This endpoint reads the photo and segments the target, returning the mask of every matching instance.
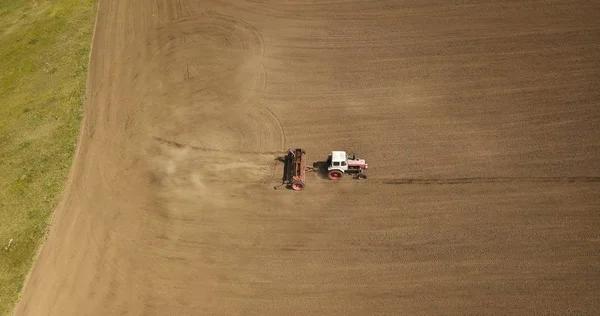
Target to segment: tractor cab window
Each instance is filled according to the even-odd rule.
[[[341,166],[346,166],[346,162],[344,161],[342,161],[341,164]]]
[[[333,162],[333,166],[340,166],[340,162]]]

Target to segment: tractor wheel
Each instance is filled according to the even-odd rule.
[[[363,180],[367,179],[367,175],[365,174],[361,174],[363,173],[359,174],[358,173],[357,179],[362,180]]]
[[[292,184],[292,189],[296,191],[300,191],[303,190],[304,186],[304,183],[300,181],[294,181]]]
[[[329,179],[334,180],[338,180],[342,178],[343,174],[341,171],[335,170],[330,170],[328,174]]]

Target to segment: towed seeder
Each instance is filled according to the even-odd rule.
[[[285,172],[284,182],[288,184],[293,190],[298,191],[302,190],[304,187],[305,175],[307,171],[312,171],[311,169],[306,167],[306,152],[300,148],[290,149],[285,159],[285,165],[284,174]]]
[[[307,167],[307,158],[306,153],[302,148],[289,149],[286,156],[281,158],[284,162],[284,177],[282,185],[287,184],[288,187],[296,191],[300,191],[304,189],[305,185],[305,174],[309,172],[317,171],[318,169],[314,167]],[[350,159],[345,151],[332,151],[327,160],[327,169],[322,171],[327,173],[329,179],[334,180],[338,180],[342,178],[344,174],[349,174],[355,179],[365,180],[367,177],[364,171],[369,168],[364,159],[357,159],[354,155]]]

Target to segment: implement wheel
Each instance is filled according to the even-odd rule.
[[[303,190],[304,186],[304,183],[300,181],[294,181],[291,186],[293,190],[298,191],[299,191]]]
[[[342,178],[343,174],[341,171],[335,170],[330,170],[328,174],[329,179],[334,180],[338,180]]]

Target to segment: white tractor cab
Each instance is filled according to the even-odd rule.
[[[350,159],[345,151],[332,151],[328,158],[328,175],[329,179],[336,180],[341,179],[344,173],[351,174],[354,179],[360,179],[362,180],[367,178],[367,175],[363,173],[368,167],[368,166],[364,159],[357,159],[354,154]]]

